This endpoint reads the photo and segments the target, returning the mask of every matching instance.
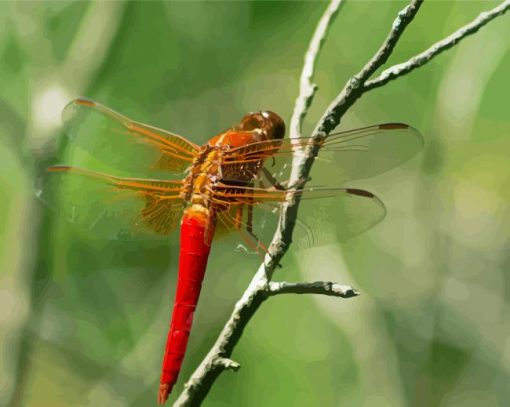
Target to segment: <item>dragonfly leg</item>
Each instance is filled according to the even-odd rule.
[[[249,203],[247,206],[247,220],[245,226],[246,232],[256,241],[257,245],[261,244],[257,236],[253,231],[253,203],[252,199],[249,199]],[[241,226],[241,219],[239,219],[239,223]],[[236,225],[237,223],[237,219],[238,221],[237,216],[236,217]],[[263,245],[262,248],[267,251]],[[239,210],[238,213],[235,215],[239,214]],[[242,210],[241,213],[242,215]]]
[[[268,248],[261,242],[257,236],[253,231],[253,205],[248,205],[247,221],[246,226],[246,230],[249,235],[256,241],[257,247],[261,248],[265,253],[269,253]],[[276,265],[279,269],[280,268],[282,267],[280,263]]]
[[[285,190],[285,188],[276,180],[268,169],[264,167],[262,167],[262,172],[265,177],[271,184],[275,189],[280,190]]]
[[[224,212],[218,212],[218,220],[228,229],[236,229],[239,233],[241,237],[250,249],[253,250],[253,253],[257,253],[262,256],[261,247],[258,243],[258,239],[255,238],[253,234],[247,233],[245,232],[247,224],[243,222],[241,215],[243,211],[236,208],[236,212],[235,216]],[[249,252],[247,248],[241,245],[237,247],[245,250],[245,251]]]
[[[258,240],[258,239],[254,233],[253,230],[253,206],[251,205],[248,206],[247,220],[246,229],[248,233]]]
[[[287,189],[290,189],[297,188],[302,185],[306,183],[311,181],[312,178],[311,177],[307,177],[309,178],[299,180],[294,184]]]
[[[249,205],[248,206],[247,216],[246,229],[247,233],[255,240],[257,247],[261,248],[263,251],[267,253],[268,251],[267,247],[263,244],[253,230],[253,205],[251,204]]]
[[[240,205],[236,207],[235,221],[234,226],[236,229],[240,229],[242,224],[242,220],[243,212],[244,205]]]

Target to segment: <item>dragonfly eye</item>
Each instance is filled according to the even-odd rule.
[[[261,130],[267,130],[267,125],[268,119],[260,112],[251,112],[243,117],[240,123],[239,128],[240,130],[244,130],[248,131],[260,129]]]
[[[263,121],[259,116],[258,118],[256,113],[249,113],[251,114],[247,115],[243,118],[239,127],[240,130],[244,130],[248,131],[262,128],[263,126]]]
[[[280,116],[273,112],[269,111],[262,111],[250,113],[243,117],[239,126],[239,130],[244,130],[248,131],[253,130],[260,129],[264,131],[269,139],[283,139],[285,132],[285,125]]]
[[[285,124],[281,117],[277,114],[273,112],[269,111],[264,111],[260,113],[264,118],[266,122],[266,128],[268,131],[270,139],[283,139],[285,134],[286,129]]]

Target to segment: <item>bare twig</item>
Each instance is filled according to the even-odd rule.
[[[444,39],[436,43],[426,50],[403,63],[398,64],[386,69],[376,78],[366,82],[364,86],[365,91],[373,89],[384,85],[390,81],[406,74],[427,63],[438,55],[454,46],[459,42],[468,36],[477,32],[482,27],[495,18],[502,15],[510,9],[510,0],[506,0],[498,6],[491,10],[482,13],[474,20],[470,23],[462,27]]]
[[[424,0],[412,0],[409,5],[400,11],[392,26],[390,33],[380,48],[376,53],[367,63],[360,72],[348,80],[344,88],[331,104],[319,122],[314,133],[314,137],[326,137],[333,129],[337,127],[341,119],[345,113],[364,92],[364,84],[373,73],[386,62],[405,29],[414,18]]]
[[[305,60],[300,79],[300,85],[299,94],[296,100],[290,124],[290,138],[296,138],[301,137],[301,131],[302,123],[313,100],[314,95],[317,90],[317,85],[312,82],[316,63],[319,52],[326,38],[328,30],[337,14],[342,3],[342,0],[332,0],[323,15],[315,31],[305,56]]]
[[[322,294],[348,298],[358,295],[358,292],[351,287],[324,282],[295,284],[283,282],[269,282],[266,276],[266,266],[262,264],[241,298],[236,304],[233,312],[223,329],[214,345],[186,384],[184,390],[173,406],[186,406],[199,405],[218,376],[226,369],[238,369],[240,365],[232,361],[235,367],[228,363],[224,363],[224,360],[228,360],[245,327],[264,300],[270,296],[295,290],[296,292]]]
[[[239,370],[240,366],[240,364],[230,359],[226,358],[221,358],[221,357],[214,360],[216,364],[224,369],[228,369],[234,371],[235,371]]]
[[[261,304],[267,296],[267,282],[264,264],[261,265],[251,282],[249,286],[235,306],[232,314],[222,330],[215,343],[199,366],[185,385],[183,391],[173,406],[195,406],[200,404],[204,399],[213,383],[226,367],[224,364],[216,362],[220,358],[229,358],[243,331],[246,325]]]
[[[222,362],[230,359],[233,350],[240,338],[245,327],[260,306],[268,297],[282,293],[313,293],[338,296],[346,298],[359,294],[350,287],[325,282],[303,283],[271,282],[271,278],[277,266],[291,244],[292,233],[297,217],[300,196],[297,195],[282,205],[280,220],[268,253],[241,298],[236,304],[230,317],[209,352],[186,384],[174,406],[195,406],[201,403],[216,379],[224,369],[239,365],[235,362]],[[412,0],[409,5],[399,12],[386,39],[381,47],[360,72],[347,81],[346,85],[326,111],[320,120],[312,136],[316,140],[324,139],[336,127],[347,110],[370,88],[365,85],[370,76],[387,61],[404,30],[415,16],[423,0]],[[316,89],[311,81],[315,61],[307,59],[302,74],[302,89],[295,106],[292,135],[300,134],[300,126]],[[307,179],[318,151],[318,142],[308,146],[305,152],[294,159],[289,184],[304,186],[299,180]],[[317,29],[309,49],[310,58],[317,57],[322,37],[327,31],[327,26]],[[326,12],[323,17],[331,24],[333,14]],[[327,9],[332,10],[333,6]]]
[[[360,295],[360,293],[351,286],[330,282],[320,281],[308,283],[291,283],[282,281],[284,282],[269,282],[268,287],[269,295],[288,294],[319,294],[336,297],[349,298]]]

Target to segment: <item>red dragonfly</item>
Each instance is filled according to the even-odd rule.
[[[88,227],[97,235],[118,238],[147,232],[165,236],[181,224],[178,280],[171,322],[162,365],[158,402],[165,403],[176,381],[182,364],[215,230],[218,226],[237,231],[248,245],[262,254],[268,250],[258,237],[254,225],[254,211],[262,209],[262,213],[278,215],[279,204],[298,193],[303,198],[334,198],[335,210],[342,213],[344,238],[366,230],[384,218],[385,208],[381,201],[370,192],[358,189],[334,187],[298,188],[278,179],[277,175],[289,166],[293,155],[299,154],[310,143],[320,143],[319,158],[329,162],[339,175],[334,177],[344,181],[369,177],[392,169],[413,156],[424,144],[421,136],[413,127],[398,123],[383,124],[337,133],[320,142],[308,138],[284,139],[285,123],[276,113],[261,111],[245,115],[239,124],[213,137],[201,147],[176,134],[134,121],[94,101],[80,98],[71,102],[63,111],[67,137],[63,147],[63,158],[67,165],[49,166],[42,193],[42,199],[57,207],[58,211],[72,220]]]

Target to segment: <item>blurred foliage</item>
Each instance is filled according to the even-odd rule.
[[[183,134],[198,144],[236,122],[248,110],[271,109],[290,119],[304,53],[325,4],[318,2],[4,2],[0,3],[0,259],[0,406],[154,406],[161,360],[175,284],[177,240],[139,242],[103,241],[74,228],[35,200],[33,185],[48,161],[54,158],[61,126],[59,113],[66,102],[77,95],[89,96],[136,119]],[[421,130],[427,140],[423,153],[400,168],[375,178],[351,183],[379,194],[389,210],[386,220],[374,229],[346,243],[290,252],[276,278],[292,280],[329,280],[353,284],[364,295],[348,301],[314,296],[283,296],[267,301],[247,328],[233,356],[243,367],[238,373],[223,373],[203,405],[293,406],[497,406],[510,405],[509,278],[508,232],[510,224],[510,148],[508,111],[510,26],[506,15],[423,68],[363,97],[343,120],[342,129],[390,121],[406,122]],[[347,1],[332,28],[317,68],[319,91],[305,127],[309,130],[344,83],[378,48],[403,1]],[[235,237],[221,240],[213,249],[186,360],[173,400],[185,381],[206,353],[258,264],[258,258],[234,251]],[[443,2],[427,2],[400,42],[389,63],[401,62],[459,27],[496,2]],[[314,180],[328,180],[327,174],[313,173]]]

